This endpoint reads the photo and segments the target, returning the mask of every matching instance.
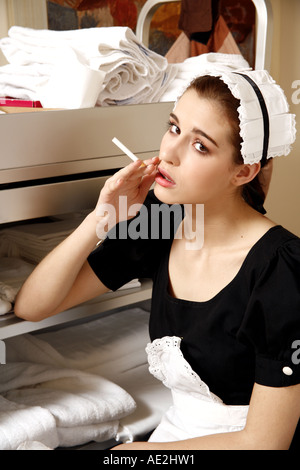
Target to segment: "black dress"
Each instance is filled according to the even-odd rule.
[[[152,340],[166,336],[177,336],[182,338],[181,349],[184,356],[193,369],[209,387],[211,391],[229,405],[248,405],[254,383],[274,387],[284,387],[300,383],[300,239],[280,226],[273,227],[254,245],[246,257],[238,273],[231,282],[209,301],[197,302],[174,298],[168,292],[168,265],[172,236],[183,216],[182,207],[178,206],[178,211],[171,221],[171,237],[164,239],[160,236],[153,240],[147,237],[134,240],[124,237],[120,240],[116,232],[94,251],[88,258],[90,264],[97,275],[106,286],[114,290],[133,278],[153,278],[153,289],[150,322],[150,336]],[[151,191],[144,204],[147,210],[144,215],[148,220],[149,234],[151,225],[151,205],[160,203]]]

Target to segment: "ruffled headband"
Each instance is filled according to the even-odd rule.
[[[291,146],[295,142],[296,132],[295,114],[289,113],[289,106],[283,91],[275,82],[266,70],[254,70],[254,71],[232,72],[219,73],[215,72],[208,73],[208,75],[217,76],[227,85],[234,97],[240,100],[240,105],[238,109],[240,124],[240,134],[242,139],[241,152],[245,164],[251,164],[261,162],[263,166],[269,158],[290,154]]]

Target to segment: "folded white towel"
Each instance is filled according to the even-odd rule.
[[[51,448],[57,447],[59,443],[55,420],[49,411],[37,406],[27,407],[11,402],[0,395],[0,450],[15,450],[26,441],[38,441]]]
[[[0,281],[0,315],[2,315],[8,313],[12,308],[12,304],[14,300],[18,290]]]
[[[199,56],[187,58],[183,63],[173,64],[177,72],[174,80],[169,83],[167,88],[164,92],[159,101],[176,101],[191,81],[197,76],[214,71],[222,72],[229,71],[245,71],[251,69],[247,61],[243,57],[242,55],[237,54],[207,53]]]
[[[35,266],[34,265],[19,258],[7,257],[2,257],[0,260],[0,281],[6,282],[10,285],[16,285],[16,287],[31,273]]]
[[[52,379],[49,371],[54,371],[70,369],[80,370],[93,375],[104,377],[118,385],[132,396],[137,406],[135,411],[120,419],[120,427],[117,435],[121,441],[125,441],[135,439],[152,430],[157,426],[163,413],[171,404],[171,397],[170,390],[165,387],[149,373],[145,346],[149,340],[148,325],[149,313],[139,308],[131,308],[101,318],[55,331],[49,331],[35,335],[24,335],[6,340],[7,362],[9,366],[21,356],[26,363],[35,362],[27,372],[24,366],[16,364],[16,369],[6,374],[5,383],[1,383],[2,393],[19,388],[22,383],[24,389],[32,389],[34,382],[43,383]],[[105,426],[88,424],[84,428],[86,437],[94,432],[101,436],[109,436],[109,427],[114,421],[106,421]],[[60,443],[63,435],[66,440],[70,428],[61,426],[57,428]],[[73,437],[79,434],[80,424],[73,429]],[[63,374],[60,378],[64,379]]]
[[[8,301],[0,297],[0,315],[4,315],[11,311],[12,310],[12,306],[11,302]]]
[[[9,63],[5,70],[7,83],[0,83],[0,96],[7,87],[16,87],[16,93],[26,95],[26,74],[30,75],[31,82],[27,89],[32,100],[32,86],[36,95],[36,99],[40,99],[43,105],[52,106],[55,100],[55,107],[82,107],[87,104],[79,101],[86,92],[94,97],[98,90],[97,105],[101,105],[148,102],[158,101],[161,95],[175,76],[176,70],[165,58],[145,47],[138,41],[134,33],[127,27],[95,28],[67,31],[36,30],[15,26],[9,30],[8,37],[0,40],[0,46]],[[23,68],[23,81],[22,74],[9,80],[9,66]],[[36,70],[40,66],[42,75],[48,67],[48,83],[35,76]],[[104,73],[102,87],[100,81],[94,86],[97,81],[96,71]]]
[[[54,349],[59,354],[63,364],[68,367],[72,366],[93,374],[103,376],[116,383],[126,390],[134,399],[137,406],[134,412],[120,420],[121,427],[118,433],[118,438],[124,442],[139,438],[156,427],[160,421],[162,415],[172,403],[171,392],[149,373],[145,345],[149,339],[148,327],[149,313],[139,308],[131,308],[79,325],[71,326],[66,329],[53,332],[46,332],[38,335],[38,339],[44,341]]]
[[[1,96],[11,96],[20,99],[28,99],[35,100],[37,97],[36,89],[41,86],[48,77],[51,72],[52,68],[46,65],[45,66],[34,64],[30,66],[21,66],[12,64],[8,64],[0,67],[0,84]]]
[[[7,257],[23,258],[24,259],[31,263],[37,263],[58,244],[62,241],[78,226],[82,219],[83,218],[78,217],[52,222],[39,223],[33,224],[24,224],[2,230],[0,234],[0,256]]]
[[[97,101],[99,94],[103,88],[103,83],[105,76],[105,72],[98,70],[93,70],[86,62],[84,57],[71,48],[61,48],[60,55],[64,50],[64,54],[56,64],[49,78],[42,83],[36,85],[37,96],[44,108],[57,108],[76,109],[81,108],[94,107]]]
[[[17,411],[20,423],[26,412],[34,408],[34,417],[37,427],[45,422],[44,417],[45,413],[53,418],[52,426],[57,432],[57,445],[62,446],[78,445],[88,441],[92,435],[93,440],[100,441],[114,438],[118,431],[120,419],[134,411],[136,405],[134,400],[126,391],[116,384],[98,375],[94,375],[74,369],[66,369],[62,367],[56,367],[40,363],[13,362],[7,361],[6,366],[1,369],[0,380],[0,391],[4,399],[11,403],[11,418],[14,419],[13,411]],[[37,440],[45,445],[49,445],[48,441],[34,431],[30,434],[30,427],[22,437],[23,441],[15,441],[15,447],[25,440]],[[21,343],[25,351],[37,352],[30,342],[25,340]],[[3,435],[0,434],[0,450],[6,445],[6,436],[3,430]],[[19,415],[19,409],[25,410],[23,414]],[[11,345],[7,344],[8,351]],[[19,347],[19,353],[23,349]]]
[[[34,266],[22,260],[14,258],[5,258],[0,258],[0,315],[6,314],[12,310],[12,305],[15,299],[17,293],[23,283],[28,275],[32,272]]]
[[[37,441],[27,440],[23,442],[18,446],[17,450],[53,450],[53,449],[48,447],[42,443]]]
[[[78,371],[73,371],[73,376],[69,375],[71,371],[66,370],[63,377],[35,384],[34,387],[14,389],[9,391],[4,394],[5,398],[11,401],[28,406],[39,406],[44,408],[51,412],[54,417],[58,427],[72,427],[104,423],[117,420],[125,416],[135,409],[135,404],[131,396],[117,385],[102,377]],[[49,371],[52,375],[54,371]]]

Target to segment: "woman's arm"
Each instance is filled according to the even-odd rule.
[[[30,321],[38,321],[55,314],[70,307],[103,293],[107,290],[93,272],[86,261],[88,255],[96,245],[98,240],[96,234],[96,221],[93,214],[90,214],[74,232],[45,257],[26,280],[18,294],[15,302],[14,311],[17,316]]]
[[[100,194],[96,208],[85,219],[75,231],[43,259],[26,281],[17,296],[15,304],[15,315],[30,321],[38,321],[104,293],[108,290],[99,280],[86,261],[89,254],[95,247],[101,235],[105,236],[105,225],[110,222],[110,215],[100,214],[102,205],[111,205],[115,224],[122,219],[130,218],[127,213],[119,215],[119,196],[126,196],[128,208],[134,204],[142,204],[155,177],[157,158],[146,162],[149,166],[141,167],[141,162],[132,163],[118,172],[107,180]]]
[[[131,444],[123,444],[114,448],[114,450],[140,450],[138,449],[157,450],[288,450],[292,440],[300,415],[300,384],[293,386],[281,388],[266,387],[261,385],[255,384],[252,395],[245,429],[241,431],[210,435],[186,440],[165,443],[135,442]]]

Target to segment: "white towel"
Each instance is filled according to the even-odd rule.
[[[69,47],[60,49],[61,58],[57,61],[53,70],[49,77],[41,83],[36,85],[36,90],[38,99],[42,104],[44,108],[60,108],[73,109],[94,107],[98,97],[104,86],[103,83],[105,76],[105,72],[98,70],[94,70],[89,66],[84,57],[78,52]]]
[[[3,395],[10,401],[30,408],[36,406],[48,411],[54,417],[58,435],[59,446],[75,446],[93,440],[99,442],[113,438],[117,435],[119,427],[119,420],[134,410],[135,404],[132,398],[118,386],[107,380],[97,376],[76,371],[76,376],[72,377],[68,376],[59,379],[43,382],[32,387],[12,390]]]
[[[34,266],[22,260],[15,258],[0,258],[0,315],[3,315],[11,311],[12,311],[12,305],[15,299],[17,293],[23,283],[28,275],[32,272]]]
[[[145,350],[145,346],[149,339],[148,327],[149,313],[140,308],[128,308],[120,312],[79,325],[71,326],[66,329],[53,332],[46,332],[38,335],[38,339],[42,340],[52,347],[52,358],[54,349],[64,365],[70,367],[76,367],[89,373],[104,376],[124,388],[134,399],[137,405],[135,412],[120,420],[121,428],[118,433],[118,438],[125,442],[139,438],[154,429],[158,424],[164,412],[168,409],[172,402],[171,392],[149,373],[147,357]],[[34,354],[38,355],[38,349]]]
[[[0,294],[0,315],[4,315],[11,311],[12,310],[12,306],[11,302],[7,301],[7,300],[2,298]]]
[[[34,415],[36,422],[42,424],[44,419],[44,414],[48,413],[54,420],[57,436],[58,446],[73,446],[88,442],[92,436],[93,440],[100,441],[114,438],[117,434],[119,426],[119,420],[134,411],[136,405],[134,400],[126,391],[116,384],[98,375],[94,375],[74,369],[70,369],[42,363],[18,362],[12,362],[8,359],[5,367],[1,368],[0,381],[0,392],[4,398],[13,404],[11,414],[14,411],[35,409]],[[22,342],[14,352],[15,357],[22,353],[31,355],[36,354],[39,346],[47,346],[40,341],[36,349],[34,341],[26,340],[31,335],[24,335]],[[37,436],[29,430],[23,440],[36,440],[46,445],[50,444],[41,436]],[[20,338],[12,338],[9,345],[9,339],[7,343],[7,351],[11,350],[13,345]],[[4,435],[2,443],[0,434],[0,450],[6,444]],[[56,363],[54,355],[52,362],[48,357],[48,362]],[[42,356],[42,349],[39,356]],[[16,444],[20,444],[19,440]]]
[[[0,315],[6,314],[12,310],[12,304],[14,300],[18,290],[0,281]]]
[[[7,374],[5,392],[19,387],[22,382],[24,388],[31,388],[32,381],[28,378],[32,376],[40,383],[53,378],[49,376],[49,370],[66,369],[74,369],[105,378],[115,383],[128,392],[133,398],[136,404],[135,411],[120,419],[120,426],[117,436],[122,442],[138,438],[154,429],[158,424],[164,411],[168,409],[172,401],[170,390],[165,387],[149,373],[145,346],[149,340],[148,325],[149,313],[139,308],[130,308],[101,318],[55,331],[49,331],[35,335],[24,335],[6,340],[7,365],[16,360],[22,355],[24,362],[40,361],[38,370],[37,364],[26,373],[21,367],[11,373],[13,382]],[[89,424],[86,428],[85,436],[94,429]],[[69,428],[58,427],[58,433],[62,430],[67,434]],[[78,425],[74,430],[75,434],[79,429]],[[61,434],[59,438],[61,443]]]
[[[41,70],[45,71],[45,65],[51,67],[51,71],[48,76],[49,82],[55,77],[54,82],[58,83],[57,76],[61,77],[61,90],[65,87],[64,77],[65,67],[76,69],[80,62],[91,71],[100,71],[105,74],[103,84],[97,98],[97,105],[105,106],[111,104],[137,103],[157,101],[168,85],[175,77],[176,70],[172,65],[168,64],[167,59],[144,47],[137,39],[134,33],[128,27],[121,27],[93,28],[69,31],[35,30],[16,26],[9,29],[8,37],[0,40],[0,47],[9,63],[6,67],[5,72],[12,66],[23,67],[24,83],[27,72],[32,76],[31,67],[41,66]],[[37,79],[35,91],[37,99],[51,105],[45,94],[47,83]],[[0,96],[5,88],[16,83],[16,93],[23,87],[24,98],[26,98],[26,86],[22,86],[18,77],[17,84],[14,79],[7,83],[0,85]],[[72,90],[74,101],[69,100],[68,107],[75,107],[76,94],[83,92],[80,84],[76,84],[76,76],[72,76],[77,88]],[[28,86],[28,91],[32,100],[32,87]],[[70,78],[67,82],[70,88]],[[66,63],[62,68],[62,61]],[[70,51],[66,56],[66,50]],[[56,93],[61,94],[59,89]],[[55,99],[52,93],[51,98]]]
[[[176,101],[191,81],[197,76],[214,71],[220,72],[231,71],[243,71],[250,70],[251,68],[248,63],[243,57],[242,55],[237,54],[207,53],[199,56],[187,58],[183,63],[174,64],[176,71],[176,77],[168,86],[161,97],[159,101]]]
[[[82,220],[80,217],[74,217],[66,220],[54,221],[32,224],[23,224],[14,227],[3,229],[0,234],[0,256],[7,257],[18,257],[35,264],[41,261],[43,257],[62,241],[79,225]]]
[[[57,447],[59,443],[55,420],[51,413],[45,409],[36,406],[28,407],[14,403],[0,396],[0,450],[16,450],[23,442],[30,441],[34,441],[43,442],[46,447],[53,448]]]
[[[43,84],[48,78],[50,73],[52,73],[52,67],[45,65],[32,64],[31,66],[23,66],[11,64],[8,64],[0,67],[0,84],[1,96],[11,96],[20,99],[26,99],[35,100],[37,97],[37,88]]]

